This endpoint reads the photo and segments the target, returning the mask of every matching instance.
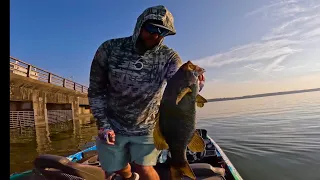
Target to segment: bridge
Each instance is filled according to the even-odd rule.
[[[91,116],[87,95],[88,91],[88,87],[75,82],[71,80],[42,69],[18,59],[10,56],[10,129],[25,127],[31,127],[39,125],[44,125],[60,123],[68,121],[82,121],[82,118]],[[87,122],[89,118],[85,118]]]

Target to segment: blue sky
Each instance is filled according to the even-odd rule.
[[[316,0],[264,0],[228,1],[214,1],[210,0],[196,1],[149,1],[145,0],[133,1],[106,1],[64,0],[46,1],[34,0],[26,1],[10,0],[10,55],[44,69],[65,77],[72,77],[77,82],[88,85],[89,81],[89,71],[92,58],[98,46],[107,39],[128,36],[132,34],[136,19],[144,9],[150,6],[161,4],[165,5],[174,15],[177,34],[164,40],[166,44],[178,51],[184,61],[191,60],[205,68],[207,80],[204,92],[207,96],[214,97],[228,96],[296,89],[320,87],[320,2]]]

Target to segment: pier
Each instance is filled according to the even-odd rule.
[[[85,122],[91,115],[87,94],[88,92],[88,87],[35,66],[18,59],[14,57],[10,56],[10,129],[26,127],[33,127],[38,125],[43,126],[50,124],[62,123],[68,121],[80,121],[80,124]]]

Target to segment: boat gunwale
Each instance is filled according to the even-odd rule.
[[[216,155],[220,155],[222,157],[228,168],[235,180],[243,180],[243,179],[240,175],[240,174],[231,162],[224,152],[220,147],[211,137],[207,135],[207,138],[213,143],[216,148],[217,153],[219,153]]]

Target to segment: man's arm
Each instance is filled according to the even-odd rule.
[[[165,77],[165,78],[167,81],[175,74],[182,64],[183,64],[181,59],[178,53],[174,52],[173,56],[169,59],[171,59],[168,65],[168,69],[166,74]]]
[[[107,105],[106,104],[107,100],[106,102],[107,91],[106,93],[108,82],[108,75],[107,68],[109,49],[110,44],[108,41],[100,45],[100,46],[97,50],[92,62],[91,66],[90,75],[90,83],[88,91],[89,104],[93,114],[97,121],[98,128],[101,128],[112,129],[110,124],[109,123],[107,118],[105,109]]]

